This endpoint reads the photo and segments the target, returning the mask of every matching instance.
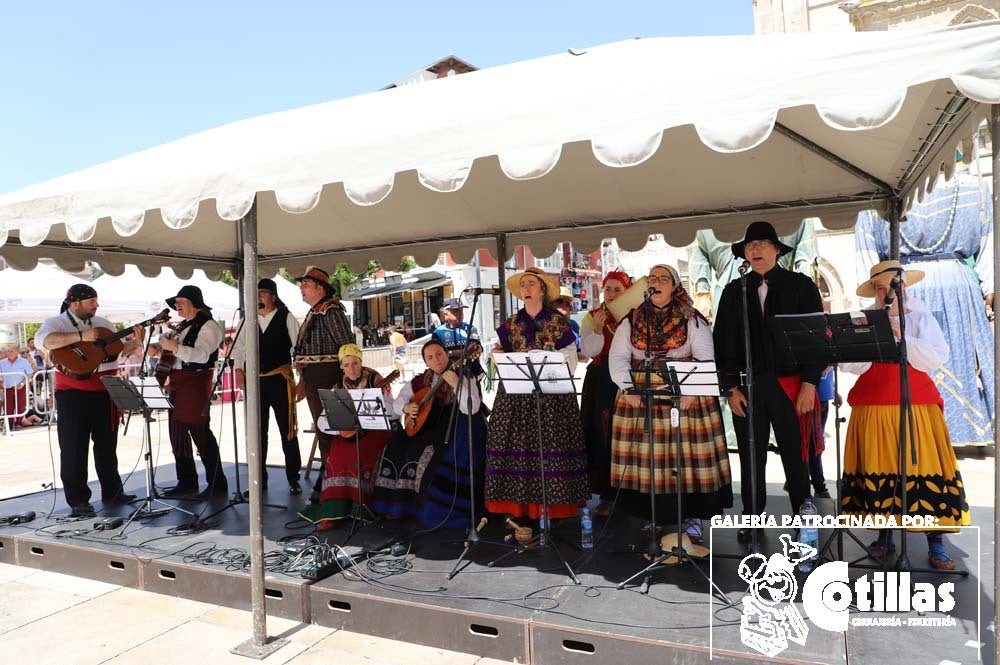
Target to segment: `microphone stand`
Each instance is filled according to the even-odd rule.
[[[230,508],[243,504],[250,503],[241,488],[240,481],[238,441],[236,410],[235,375],[235,370],[231,356],[246,321],[241,301],[241,305],[237,311],[240,315],[240,322],[220,366],[220,370],[216,376],[209,394],[209,398],[202,411],[203,415],[207,413],[211,407],[212,397],[221,385],[224,374],[227,367],[231,369],[230,397],[233,438],[235,475],[236,490],[231,496],[226,505],[202,518],[200,522],[204,522]],[[278,509],[287,510],[287,506],[262,502],[262,506]],[[267,422],[262,422],[260,426],[265,427]],[[221,449],[219,465],[221,465]],[[245,418],[245,422],[249,419]]]
[[[911,461],[916,468],[917,458],[914,436],[915,435],[910,386],[906,338],[906,321],[904,297],[901,276],[898,272],[891,282],[891,292],[895,292],[899,315],[900,331],[899,349],[900,385],[899,445],[899,457],[898,461],[899,477],[898,485],[901,489],[901,497],[900,516],[906,515],[909,511],[907,495],[907,468],[906,445],[909,439]],[[906,529],[900,525],[901,536],[900,551],[895,565],[898,571],[912,571],[913,569],[908,559]],[[892,307],[890,299],[887,309]]]
[[[755,391],[749,316],[748,275],[750,271],[749,262],[745,262],[739,267],[743,305],[742,312],[743,334],[745,347],[747,402],[746,414],[747,428],[747,441],[749,452],[751,495],[751,515],[758,515],[757,494],[756,459],[757,453],[754,420]],[[757,529],[751,527],[751,538],[750,551],[755,554],[760,552]]]
[[[478,301],[483,289],[473,289],[474,296],[470,316],[470,327],[459,363],[459,381],[445,445],[452,443],[451,427],[460,412],[458,394],[464,380],[468,376],[468,388],[466,396],[467,411],[466,418],[467,428],[468,462],[470,502],[470,520],[463,551],[445,579],[451,580],[469,564],[461,565],[476,547],[484,543],[501,547],[511,547],[505,543],[481,540],[479,532],[486,524],[488,519],[484,516],[481,524],[477,524],[476,505],[477,500],[474,481],[475,451],[473,443],[472,404],[473,374],[469,371],[466,363],[469,345],[474,340],[471,336]]]

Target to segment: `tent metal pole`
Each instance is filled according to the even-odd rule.
[[[242,293],[245,316],[251,320],[250,325],[243,325],[243,341],[245,352],[245,434],[249,488],[261,488],[262,478],[260,434],[259,349],[259,329],[256,323],[257,297],[257,205],[256,199],[242,221],[242,250],[243,260]],[[250,576],[253,637],[233,648],[233,653],[258,659],[263,659],[285,644],[287,640],[268,640],[266,628],[266,603],[265,596],[262,497],[260,491],[250,491],[249,540],[248,547],[251,561]]]
[[[498,297],[501,323],[508,318],[508,295],[506,289],[506,283],[505,264],[507,252],[506,241],[506,234],[500,233],[496,235],[496,246],[497,250],[496,255],[498,266],[498,272],[499,288],[501,293]]]
[[[993,256],[994,290],[998,274],[1000,274],[1000,235],[996,228],[996,220],[997,212],[1000,208],[1000,104],[992,104],[990,108],[990,128],[992,140],[992,152],[993,244]],[[995,370],[1000,366],[1000,336],[994,335],[994,421],[993,425],[994,437],[994,511],[1000,504],[1000,486],[997,479],[1000,474],[1000,458],[995,452],[1000,445],[1000,435],[997,428],[996,415],[1000,406],[1000,377]],[[994,599],[996,599],[997,581],[1000,577],[1000,561],[994,556]],[[1000,662],[1000,640],[993,638],[994,662]],[[1000,603],[994,602],[994,626],[1000,626]],[[1000,542],[1000,520],[994,519],[994,543]]]
[[[900,256],[900,235],[901,211],[900,201],[895,198],[889,202],[888,218],[889,226],[889,258],[895,260],[899,260]]]

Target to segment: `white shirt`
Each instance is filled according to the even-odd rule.
[[[631,342],[631,323],[627,317],[619,325],[615,333],[609,354],[609,369],[612,380],[622,389],[629,389],[633,385],[630,372],[632,359],[644,359],[645,352],[633,346]],[[687,324],[687,340],[683,346],[671,350],[666,354],[666,358],[693,358],[700,361],[714,361],[714,348],[712,332],[708,323],[692,317]]]
[[[393,405],[394,414],[398,418],[402,418],[403,414],[403,409],[409,402],[413,400],[414,394],[412,388],[412,383],[408,381],[404,385],[395,399]],[[459,381],[456,400],[457,398],[461,413],[468,415],[468,393],[470,385],[476,380],[471,377],[467,377]],[[471,391],[472,411],[470,412],[474,414],[479,412],[481,405],[481,399],[479,393],[478,384]]]
[[[762,315],[765,310],[765,303],[768,291],[768,286],[766,281],[762,280],[761,284],[758,287],[758,294]]]
[[[291,358],[294,346],[298,336],[300,325],[298,321],[293,314],[289,311],[286,317],[286,326],[292,346],[289,349],[289,361]],[[245,347],[242,332],[237,341],[234,349],[232,355],[235,367],[240,368],[245,367]],[[265,315],[258,314],[258,321],[261,333],[265,332],[279,309],[276,308],[269,313]]]
[[[950,358],[950,351],[943,333],[935,317],[921,300],[907,294],[905,304],[907,310],[906,323],[907,358],[910,365],[917,370],[928,373],[942,366]],[[862,363],[840,363],[840,369],[854,374],[864,374],[872,365],[871,361]],[[873,310],[880,309],[877,305],[866,309]]]
[[[580,351],[587,357],[594,358],[600,355],[604,345],[604,332],[595,330],[595,321],[592,312],[588,312],[580,322],[580,332],[581,346]]]
[[[108,320],[102,317],[95,316],[86,322],[80,320],[75,317],[67,310],[57,316],[51,317],[45,321],[35,335],[35,343],[37,347],[49,352],[54,350],[45,345],[47,336],[52,333],[78,333],[93,328],[105,328],[114,332],[114,325]],[[117,360],[103,363],[97,368],[99,372],[117,370],[118,366]]]
[[[184,346],[183,342],[191,332],[191,327],[185,328],[177,338],[180,344],[175,356],[174,369],[180,369],[183,363],[207,364],[211,354],[219,350],[224,337],[224,332],[220,325],[214,320],[208,320],[201,328],[193,347]]]
[[[11,363],[5,355],[0,361],[0,375],[2,375],[2,381],[4,388],[9,389],[17,387],[24,383],[27,377],[33,373],[30,363],[24,358],[19,356]]]

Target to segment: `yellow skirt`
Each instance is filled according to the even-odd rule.
[[[898,486],[899,432],[899,407],[895,405],[883,406],[859,405],[853,408],[847,432],[844,460],[844,485],[841,509],[843,513],[861,515],[900,515],[902,499]],[[936,405],[913,405],[913,412],[917,464],[913,465],[908,442],[906,447],[908,515],[936,516],[938,526],[949,527],[968,525],[971,521],[963,483],[948,431],[940,407]]]

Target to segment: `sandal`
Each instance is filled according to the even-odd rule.
[[[930,564],[934,569],[949,571],[955,569],[957,565],[955,561],[951,559],[945,551],[943,540],[939,537],[936,539],[928,538],[928,543],[929,551],[928,555]]]
[[[882,559],[892,552],[894,552],[896,548],[894,543],[890,541],[884,543],[878,540],[872,542],[867,548],[869,555],[876,559]]]
[[[703,539],[701,520],[697,518],[690,518],[684,522],[684,534],[688,536],[691,542],[699,545]]]

